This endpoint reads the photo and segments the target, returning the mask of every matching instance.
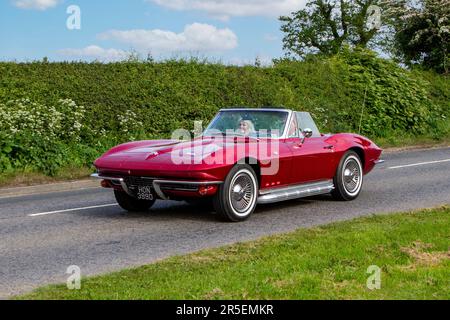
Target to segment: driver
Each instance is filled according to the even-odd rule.
[[[243,119],[239,121],[239,127],[237,131],[242,134],[247,136],[251,134],[255,133],[255,128],[253,123],[251,120]]]

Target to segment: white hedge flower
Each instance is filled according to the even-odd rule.
[[[31,137],[39,137],[48,141],[69,139],[79,141],[80,135],[84,128],[85,108],[76,104],[75,102],[69,99],[59,100],[57,104],[53,106],[48,106],[25,99],[9,101],[5,104],[0,104],[0,131],[12,135],[22,134]]]

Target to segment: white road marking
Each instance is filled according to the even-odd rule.
[[[47,215],[61,213],[71,212],[76,211],[80,211],[98,208],[110,207],[114,206],[118,206],[118,204],[107,204],[103,205],[100,205],[87,207],[77,208],[68,209],[55,211],[32,214],[27,215],[30,217],[34,217]]]
[[[410,167],[420,166],[424,165],[435,164],[439,163],[450,162],[450,159],[446,159],[444,160],[433,161],[427,162],[417,163],[413,164],[403,165],[391,167],[387,168],[389,169],[396,169]]]

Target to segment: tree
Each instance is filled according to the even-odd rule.
[[[416,64],[420,64],[426,68],[432,69],[440,73],[449,73],[450,25],[450,0],[422,0],[418,1],[406,0],[385,0],[382,5],[384,6],[386,15],[389,19],[395,31],[394,45],[392,51],[399,60],[408,66],[412,66]]]
[[[305,9],[293,13],[289,16],[283,16],[279,18],[282,23],[281,29],[285,34],[283,41],[283,48],[287,51],[287,55],[303,57],[311,53],[318,53],[326,55],[336,54],[345,45],[367,47],[373,41],[379,30],[381,24],[376,21],[372,25],[368,25],[368,17],[376,18],[381,22],[381,16],[377,6],[379,0],[309,0],[306,5]]]

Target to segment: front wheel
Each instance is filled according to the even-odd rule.
[[[335,188],[332,194],[335,199],[342,201],[350,201],[356,199],[359,195],[361,191],[363,183],[363,170],[361,161],[357,153],[350,151],[345,154],[341,160],[335,177],[334,178],[334,184]]]
[[[237,165],[232,168],[224,182],[219,189],[213,200],[214,207],[217,213],[225,220],[231,222],[236,222],[243,221],[249,218],[256,208],[258,193],[259,191],[257,178],[255,173],[251,166],[247,165]]]
[[[124,209],[131,212],[141,212],[149,210],[151,207],[155,202],[155,200],[140,200],[133,197],[122,191],[116,190],[114,190],[114,194],[117,201],[120,206]]]

